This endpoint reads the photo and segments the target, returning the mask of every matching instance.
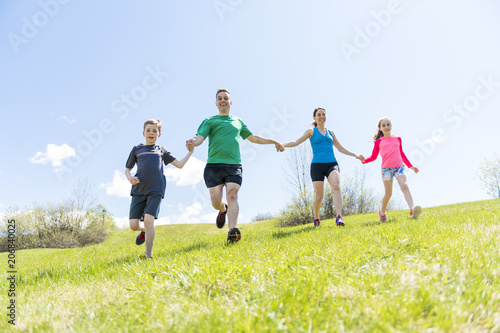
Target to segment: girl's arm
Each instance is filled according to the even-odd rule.
[[[186,156],[179,161],[180,160],[175,159],[175,160],[171,162],[171,164],[180,169],[184,166],[192,154],[193,152],[193,150],[190,150]]]
[[[419,171],[419,169],[415,167],[411,164],[403,151],[402,146],[402,141],[400,137],[398,137],[400,145],[400,153],[403,161],[407,166],[407,167],[411,169],[416,173],[420,172]]]
[[[335,134],[331,131],[329,132],[331,133],[333,140],[333,144],[336,149],[340,152],[346,155],[354,157],[361,160],[362,162],[365,158],[361,155],[358,155],[350,151],[342,146],[338,140]]]
[[[372,154],[370,157],[366,158],[364,162],[362,163],[365,164],[376,160],[378,156],[380,148],[380,139],[379,139],[375,141],[375,144],[373,149]]]
[[[291,147],[295,147],[302,143],[306,140],[312,137],[313,133],[313,129],[307,129],[302,136],[297,139],[298,140],[288,142],[284,144],[283,143],[283,147],[287,148]]]

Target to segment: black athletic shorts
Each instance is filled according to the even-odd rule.
[[[208,188],[220,185],[231,182],[232,183],[238,183],[241,187],[242,181],[242,165],[218,163],[207,163],[204,172],[204,177],[205,183]]]
[[[316,181],[324,181],[325,176],[327,179],[329,175],[333,170],[340,172],[340,170],[339,166],[337,162],[332,162],[328,163],[311,163],[310,174],[313,182]]]
[[[132,197],[129,215],[129,219],[141,219],[145,213],[154,216],[155,219],[157,219],[159,214],[160,206],[162,199],[161,195],[152,195],[154,196],[146,195],[133,195]]]

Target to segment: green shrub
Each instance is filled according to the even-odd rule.
[[[293,203],[288,205],[285,209],[281,210],[277,219],[278,227],[285,227],[301,225],[313,222],[313,214],[312,205],[308,204],[308,205],[299,204],[299,201],[293,199]]]
[[[102,242],[105,240],[109,233],[115,226],[111,215],[100,205],[93,209],[89,209],[85,211],[77,210],[74,205],[68,204],[47,204],[46,206],[36,205],[32,207],[27,207],[24,211],[14,210],[7,212],[5,221],[1,226],[1,232],[7,233],[6,220],[15,220],[16,230],[16,249],[43,248],[66,248],[79,247]],[[8,242],[4,241],[0,243],[0,252],[6,252]]]

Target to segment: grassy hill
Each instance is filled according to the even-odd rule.
[[[213,225],[181,225],[157,227],[152,260],[145,261],[138,259],[144,248],[134,244],[136,233],[129,230],[115,231],[105,243],[84,248],[23,250],[16,253],[17,277],[17,330],[39,332],[302,332],[390,332],[394,331],[471,332],[500,332],[500,199],[424,209],[423,217],[419,221],[408,220],[406,211],[390,213],[388,222],[379,222],[375,214],[346,217],[346,228],[336,227],[334,221],[328,220],[316,229],[311,225],[288,228],[277,228],[272,220],[241,225],[243,241],[231,246],[224,245],[227,230],[221,231]],[[5,282],[1,287],[3,314],[9,301]],[[12,330],[5,315],[1,316],[0,331]],[[7,256],[3,253],[4,264],[7,268]]]

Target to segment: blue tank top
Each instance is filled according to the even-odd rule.
[[[312,163],[327,163],[336,162],[336,160],[333,149],[333,136],[328,128],[325,136],[319,131],[317,127],[314,127],[312,136],[310,139],[311,146],[313,151],[313,156]]]

